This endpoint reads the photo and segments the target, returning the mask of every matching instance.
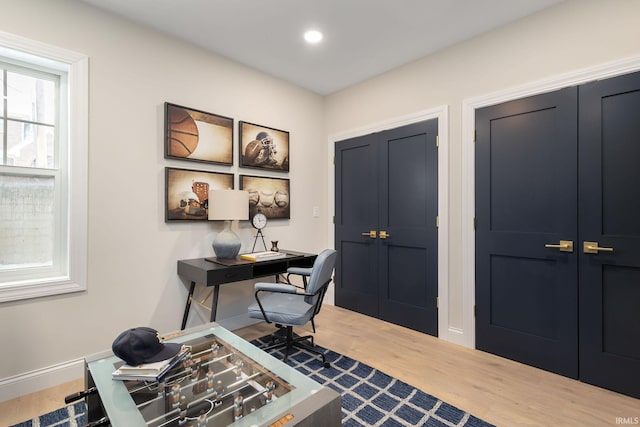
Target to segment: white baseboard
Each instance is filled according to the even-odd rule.
[[[473,343],[470,339],[469,334],[465,334],[463,330],[455,327],[449,326],[446,330],[444,334],[440,335],[439,338],[452,343],[455,344],[472,349],[475,348]]]
[[[0,402],[6,401],[64,383],[82,378],[84,378],[84,360],[83,358],[65,362],[11,377],[0,379]]]

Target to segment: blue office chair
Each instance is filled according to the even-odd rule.
[[[305,291],[308,285],[308,279],[310,276],[312,271],[312,267],[290,267],[287,269],[286,282],[293,285],[291,281],[291,275],[297,276],[301,276],[302,280]],[[314,320],[312,317],[311,322],[313,331],[315,334],[316,330]]]
[[[337,256],[336,250],[326,249],[318,255],[313,265],[306,289],[289,284],[277,283],[255,283],[255,295],[256,301],[248,309],[250,318],[264,319],[267,323],[274,323],[278,326],[286,327],[286,336],[282,338],[275,336],[271,337],[276,341],[262,350],[269,350],[279,348],[285,348],[284,355],[285,363],[292,348],[297,347],[322,356],[323,367],[329,367],[324,354],[314,348],[313,336],[293,337],[293,326],[302,326],[313,319],[320,309],[324,295],[331,280]],[[309,340],[311,345],[306,344],[305,340]]]

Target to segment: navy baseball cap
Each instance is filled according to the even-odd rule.
[[[178,343],[163,343],[158,332],[152,328],[144,327],[135,327],[127,330],[121,333],[114,341],[112,345],[113,354],[125,361],[128,365],[135,366],[145,363],[157,362],[171,358],[178,354],[182,348],[182,344]]]

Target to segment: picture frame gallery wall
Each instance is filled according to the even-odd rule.
[[[234,166],[234,118],[172,103],[164,102],[164,159],[199,163],[217,168]],[[216,189],[234,189],[235,173],[216,170],[201,170],[165,166],[165,222],[182,221],[203,221],[208,219],[208,191]],[[238,133],[239,167],[272,172],[288,173],[290,166],[290,132],[245,121],[238,121]],[[250,192],[249,210],[251,217],[259,211],[271,219],[290,219],[290,179],[284,178],[239,174],[239,188]]]

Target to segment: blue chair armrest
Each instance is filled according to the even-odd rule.
[[[287,269],[287,273],[292,274],[304,276],[310,276],[312,271],[312,267],[290,267]]]
[[[293,285],[286,284],[280,283],[271,283],[259,282],[254,285],[255,287],[255,291],[264,291],[284,293],[291,293],[295,294],[301,289]]]
[[[286,279],[287,283],[294,286],[298,286],[291,282],[290,276],[293,275],[297,276],[301,276],[305,290],[307,286],[308,282],[307,283],[307,278],[311,276],[312,272],[312,267],[289,267],[287,270],[287,274]]]

